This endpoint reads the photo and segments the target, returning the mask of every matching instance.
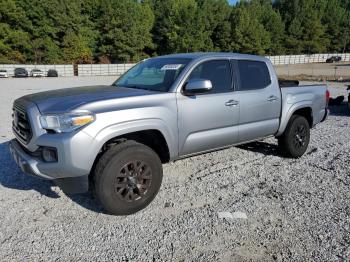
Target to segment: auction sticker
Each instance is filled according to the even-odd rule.
[[[182,64],[166,64],[168,65],[164,65],[160,70],[164,71],[165,70],[177,70],[181,68]]]

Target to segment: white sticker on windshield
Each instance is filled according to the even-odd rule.
[[[160,70],[164,71],[165,70],[176,70],[181,69],[179,68],[183,65],[181,64],[166,64],[168,65],[164,65]]]

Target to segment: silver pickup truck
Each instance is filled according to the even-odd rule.
[[[24,172],[42,178],[54,180],[65,191],[83,192],[91,189],[108,212],[117,215],[132,214],[146,207],[155,197],[161,185],[163,173],[161,164],[190,156],[262,139],[271,136],[277,137],[281,151],[285,156],[299,158],[306,152],[310,139],[310,129],[327,118],[327,100],[328,92],[325,86],[280,86],[272,64],[268,59],[256,56],[226,53],[190,53],[164,56],[148,59],[139,63],[119,78],[116,82],[109,86],[94,86],[63,89],[28,95],[15,100],[13,107],[13,131],[16,138],[10,142],[10,150],[15,160]]]

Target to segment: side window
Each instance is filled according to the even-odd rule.
[[[243,60],[239,60],[237,61],[240,80],[240,89],[241,91],[252,90],[262,89],[266,87],[271,84],[271,80],[270,76],[269,71],[266,64],[264,62],[256,61]]]
[[[191,73],[188,80],[195,79],[203,79],[212,81],[213,89],[208,93],[220,93],[229,92],[233,91],[232,86],[230,63],[228,60],[213,60],[211,61],[204,62],[196,67]]]

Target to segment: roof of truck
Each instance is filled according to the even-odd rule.
[[[159,58],[185,58],[194,59],[201,58],[214,57],[212,56],[219,57],[226,57],[240,59],[250,59],[264,61],[268,60],[268,59],[262,56],[235,53],[227,52],[195,52],[193,53],[182,53],[159,56]]]

